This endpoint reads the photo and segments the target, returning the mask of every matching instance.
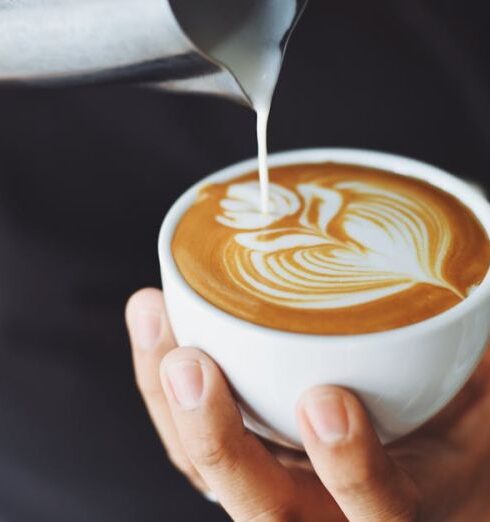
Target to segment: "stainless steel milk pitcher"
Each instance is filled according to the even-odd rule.
[[[154,82],[168,89],[206,93],[227,97],[251,106],[245,75],[247,64],[274,49],[282,56],[293,28],[308,0],[0,0],[0,83],[38,83],[58,84],[101,82]]]

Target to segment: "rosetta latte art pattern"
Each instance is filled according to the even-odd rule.
[[[255,230],[247,232],[237,232],[226,247],[226,268],[231,279],[243,289],[266,301],[288,307],[326,309],[352,306],[376,300],[406,290],[416,284],[423,283],[443,287],[463,297],[443,276],[443,264],[451,242],[451,230],[444,215],[435,208],[402,195],[365,182],[339,182],[328,188],[314,182],[298,184],[293,192],[275,184],[271,184],[270,213],[264,216],[257,207],[259,184],[254,181],[230,185],[226,198],[219,202],[223,212],[217,219],[220,224],[239,230]],[[296,214],[301,207],[295,226],[272,226],[286,216]],[[336,227],[329,227],[337,219]]]
[[[200,191],[196,200],[181,217],[172,241],[172,253],[181,274],[191,288],[216,307],[239,318],[264,326],[288,331],[318,334],[353,334],[383,331],[420,322],[458,305],[485,278],[490,262],[490,243],[485,230],[471,211],[453,196],[423,181],[372,168],[336,163],[284,165],[270,170],[269,213],[262,213],[257,173],[252,172],[224,182],[206,185]]]

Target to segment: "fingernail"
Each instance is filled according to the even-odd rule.
[[[309,421],[311,427],[319,439],[326,444],[334,444],[339,442],[347,436],[348,430],[348,420],[344,402],[342,398],[336,393],[326,393],[326,394],[306,399],[304,405],[304,411]]]
[[[170,383],[174,396],[178,404],[185,410],[192,410],[199,406],[203,392],[203,374],[201,365],[197,361],[189,360],[185,360],[170,364],[164,369]]]
[[[136,347],[146,351],[152,351],[158,346],[158,342],[161,334],[161,328],[162,324],[161,319],[161,314],[153,310],[139,310],[135,316],[133,336]]]

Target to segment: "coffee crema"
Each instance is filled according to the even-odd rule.
[[[471,210],[451,195],[423,181],[376,169],[344,164],[326,163],[287,166],[270,169],[269,213],[261,213],[260,190],[256,171],[219,184],[208,185],[202,189],[194,205],[187,210],[177,227],[172,242],[172,253],[180,272],[189,285],[206,300],[224,311],[247,321],[280,330],[314,334],[356,334],[383,331],[409,325],[432,317],[458,304],[484,279],[490,264],[490,241],[484,229]]]

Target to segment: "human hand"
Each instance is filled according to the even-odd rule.
[[[305,393],[297,406],[298,420],[311,468],[299,459],[272,454],[260,440],[244,428],[240,414],[226,381],[216,364],[206,355],[194,348],[177,348],[165,313],[162,292],[147,288],[135,294],[128,302],[126,317],[131,341],[137,383],[152,419],[171,460],[200,491],[213,493],[234,521],[275,521],[335,522],[347,519],[353,522],[438,521],[464,522],[490,520],[490,353],[486,356],[476,372],[457,398],[439,415],[414,433],[383,448],[379,441],[359,400],[347,390],[327,386],[317,387]]]

